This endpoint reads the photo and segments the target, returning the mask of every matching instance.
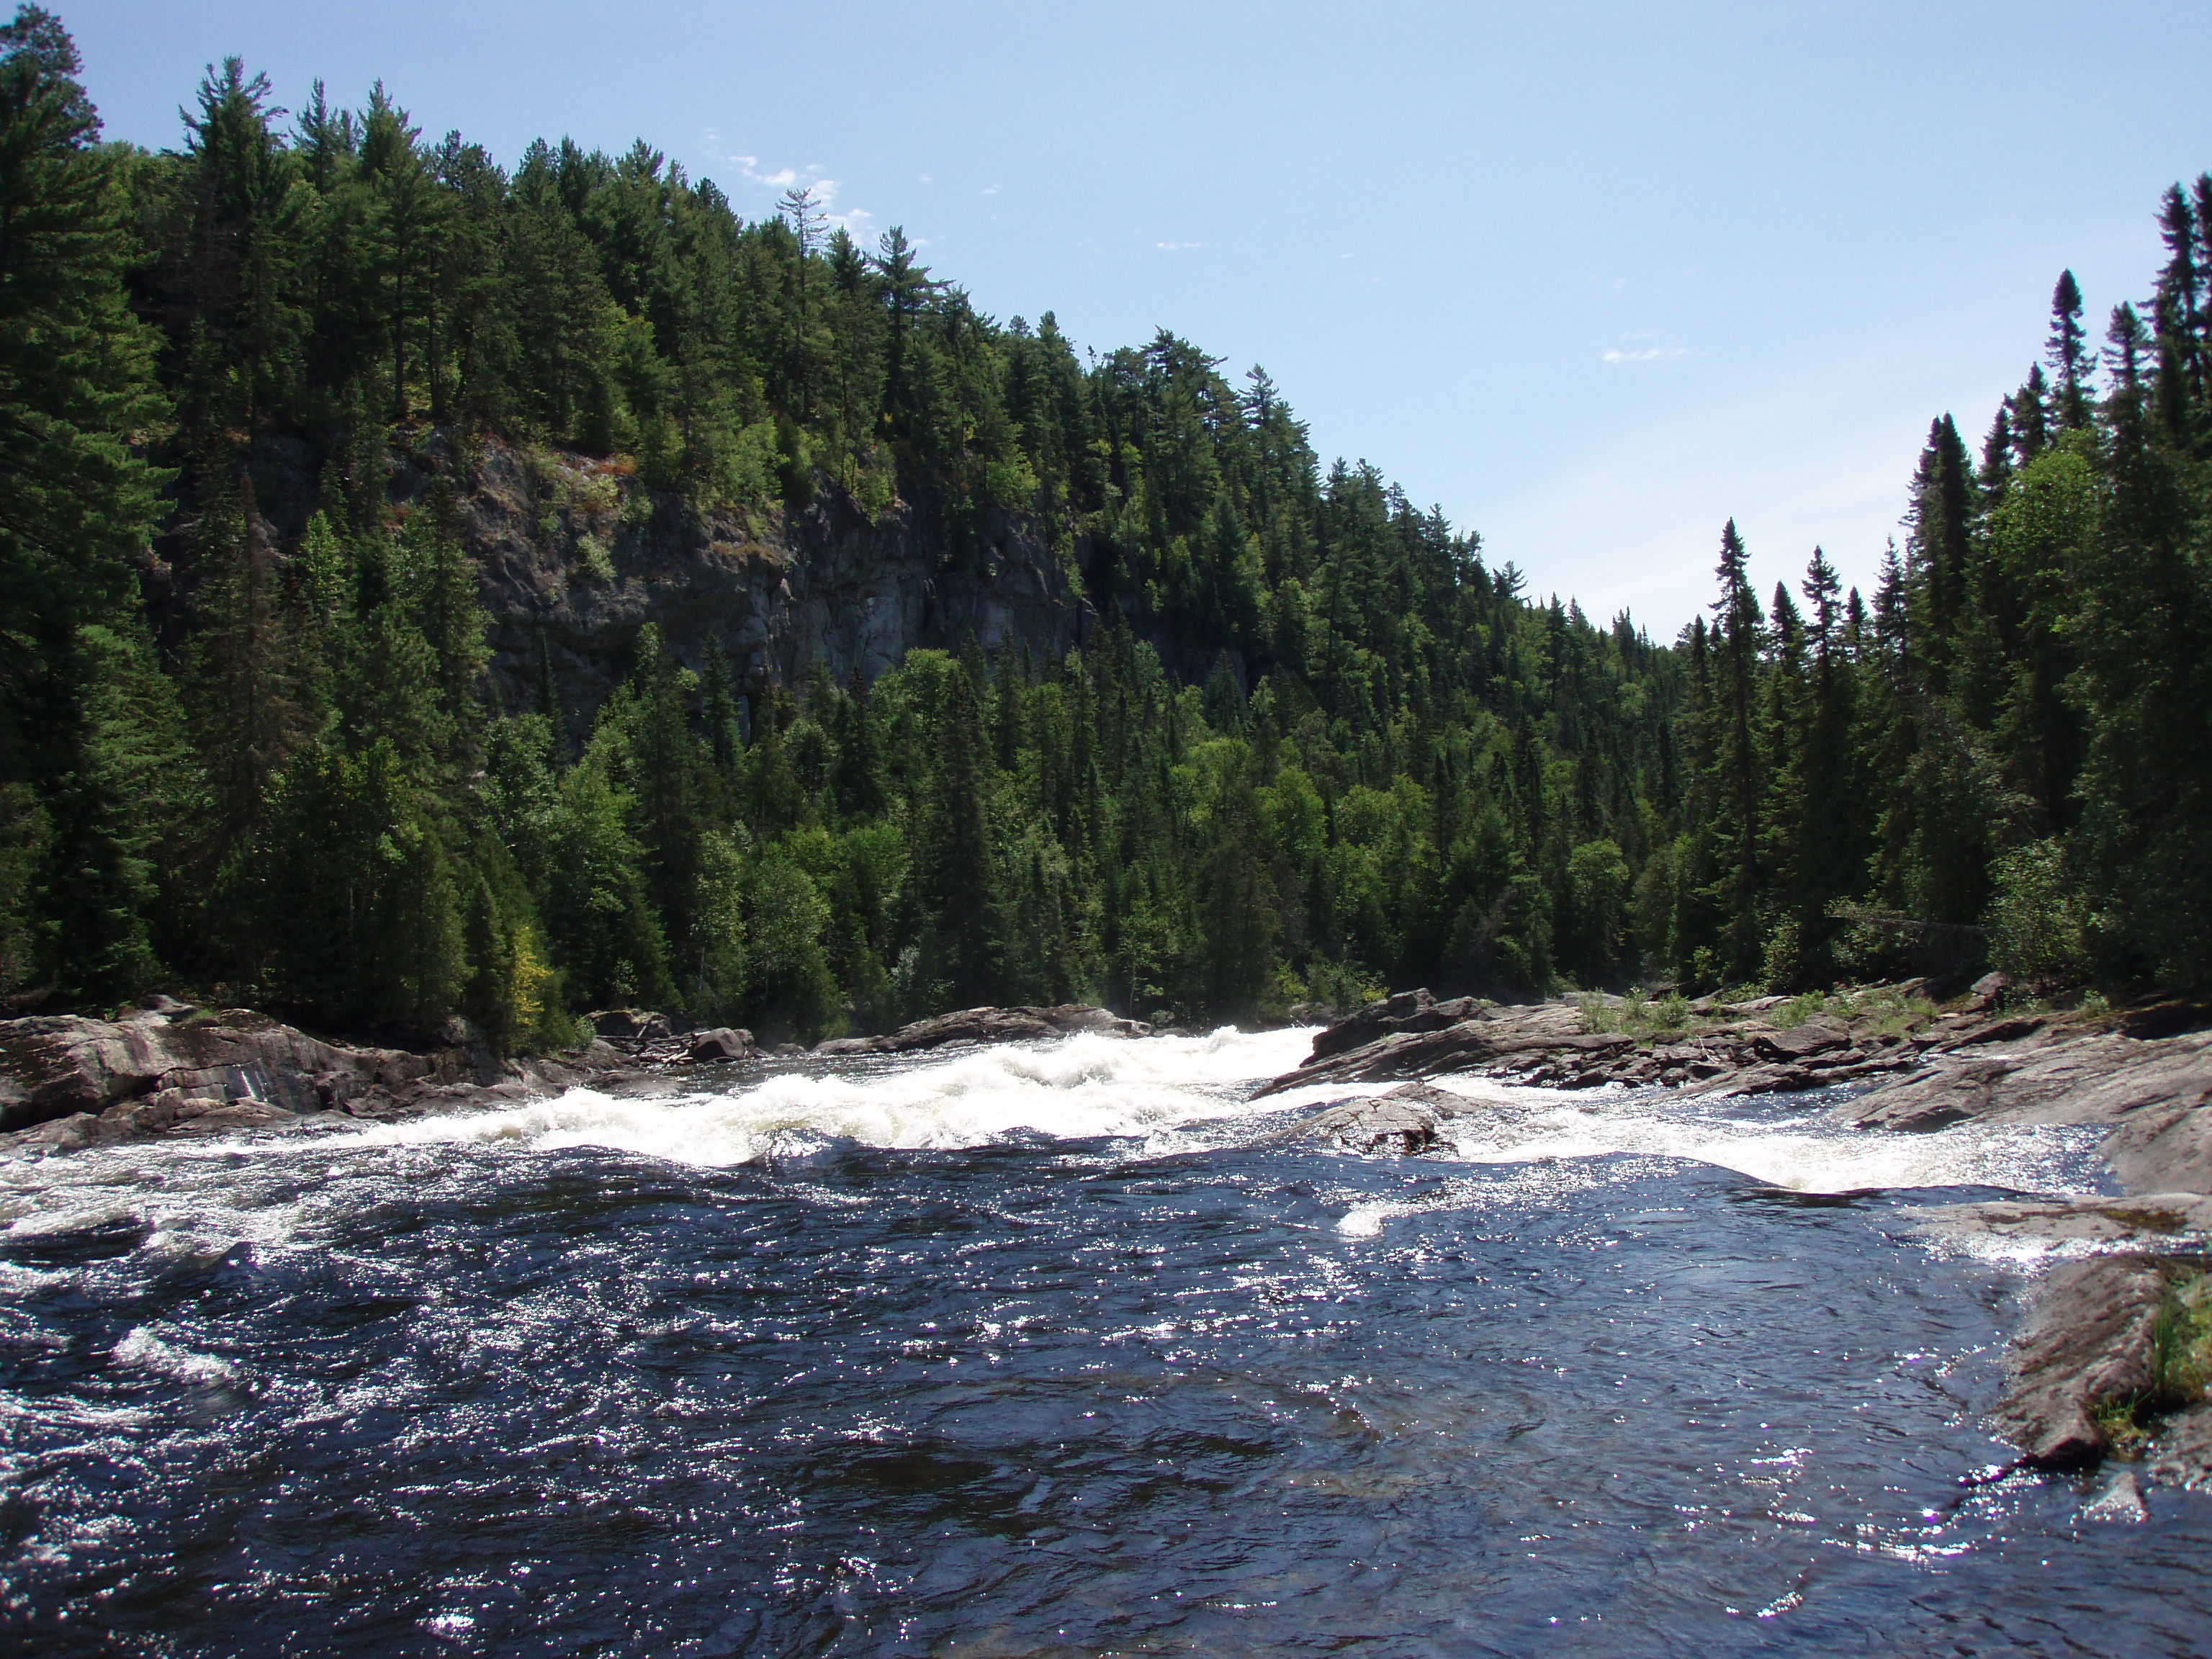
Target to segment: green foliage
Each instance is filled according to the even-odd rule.
[[[1866,602],[1815,551],[1798,592],[1754,592],[1741,537],[1723,531],[1718,603],[1673,647],[1524,592],[1524,578],[1363,464],[1326,466],[1264,373],[1242,379],[1176,335],[1085,359],[1053,319],[988,319],[895,228],[864,252],[801,191],[757,222],[643,143],[620,155],[533,143],[508,174],[457,134],[428,145],[380,84],[351,112],[316,93],[286,131],[262,81],[234,60],[208,72],[173,153],[100,148],[65,33],[32,8],[0,40],[0,994],[112,997],[179,971],[337,1023],[423,1031],[462,1012],[504,1047],[565,1041],[570,1009],[645,1001],[792,1036],[886,1025],[958,1003],[1097,998],[1175,1021],[1273,1016],[1304,1000],[1351,1006],[1390,984],[1503,993],[1674,976],[1687,992],[1756,983],[1815,997],[1842,975],[1963,970],[1988,954],[2033,981],[2212,985],[2212,758],[2206,466],[2212,462],[2211,184],[2164,207],[2171,261],[2154,305],[2115,316],[2105,389],[2063,283],[2049,360],[2006,404],[1977,468],[1949,416],[1934,421],[1908,503],[1906,541]],[[1083,639],[1065,658],[915,649],[870,684],[770,684],[758,659],[643,629],[627,680],[591,708],[538,641],[533,713],[495,710],[470,527],[491,494],[579,583],[617,584],[646,543],[676,530],[791,546],[797,519],[893,525],[937,574],[1067,582]],[[316,512],[281,528],[255,494],[275,458],[305,454],[322,469]],[[1686,1005],[1634,997],[1589,1017],[1683,1030]],[[154,601],[132,580],[165,519]]]
[[[31,981],[43,955],[36,903],[38,878],[47,854],[52,829],[46,810],[27,782],[14,781],[0,785],[0,998],[15,993]]]
[[[2175,1264],[2166,1267],[2167,1282],[2153,1329],[2150,1383],[2130,1395],[2105,1396],[2090,1401],[2090,1413],[2112,1455],[2131,1459],[2140,1455],[2166,1415],[2202,1403],[2212,1382],[2212,1279],[2197,1268]]]
[[[2015,848],[1997,860],[1990,871],[1995,890],[1988,912],[1990,964],[2037,995],[2077,988],[2088,979],[2093,966],[2088,941],[2088,920],[2080,889],[2065,868],[2063,847],[2051,840]]]

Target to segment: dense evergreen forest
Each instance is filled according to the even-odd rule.
[[[863,250],[800,191],[756,222],[641,142],[620,157],[538,143],[507,170],[457,134],[428,143],[380,85],[356,112],[314,95],[292,116],[234,59],[208,73],[173,152],[103,143],[61,23],[22,6],[0,46],[0,994],[18,1008],[97,1005],[173,985],[349,1030],[423,1033],[461,1012],[508,1048],[564,1042],[576,1010],[639,1001],[808,1039],[978,1002],[1098,1000],[1145,1017],[1235,1018],[1408,983],[1505,991],[1569,982],[1809,985],[1889,971],[2001,965],[2050,990],[2212,983],[2206,477],[2212,434],[2212,177],[2163,205],[2168,261],[2147,305],[2118,307],[2099,353],[2070,275],[2059,282],[2047,352],[1972,455],[1948,416],[1936,422],[1877,592],[1844,594],[1824,556],[1762,604],[1730,525],[1713,615],[1668,647],[1550,599],[1364,465],[1324,466],[1264,373],[1234,382],[1184,340],[1083,355],[1054,325],[989,319],[894,230]],[[495,695],[476,563],[455,500],[473,457],[499,447],[580,460],[609,523],[715,511],[774,527],[825,495],[871,516],[927,502],[945,566],[989,557],[978,527],[1012,518],[1060,558],[1097,623],[1060,661],[1002,647],[915,651],[878,679],[759,684],[641,631],[626,684],[579,722],[542,666],[532,696]],[[297,536],[278,534],[256,493],[276,451],[312,468],[315,508]],[[608,555],[572,514],[544,525],[587,581]],[[409,501],[390,487],[401,458],[442,476]]]

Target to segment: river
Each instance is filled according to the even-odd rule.
[[[82,1655],[1269,1655],[2203,1654],[2212,1643],[2212,1497],[2158,1490],[2133,1524],[2085,1513],[2102,1480],[2000,1475],[2009,1454],[1979,1425],[2033,1260],[1930,1245],[1904,1213],[1914,1203],[2096,1188],[2090,1136],[2057,1128],[1890,1135],[1827,1127],[1822,1097],[1698,1103],[1618,1091],[1565,1095],[1460,1081],[1491,1105],[1442,1156],[1357,1158],[1267,1138],[1318,1091],[1243,1105],[1251,1084],[1296,1064],[1310,1033],[1055,1042],[700,1075],[653,1098],[595,1095],[350,1133],[135,1146],[0,1166],[0,1650]]]

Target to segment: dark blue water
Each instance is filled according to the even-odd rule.
[[[0,1649],[45,1655],[730,1655],[2202,1653],[2212,1649],[2212,1499],[2154,1491],[2146,1525],[2085,1520],[2083,1483],[2022,1476],[1976,1482],[2008,1455],[1978,1426],[2023,1278],[2009,1267],[1934,1257],[1909,1235],[1899,1206],[1958,1193],[1797,1194],[1706,1163],[1628,1152],[1532,1164],[1361,1158],[1248,1143],[1163,1153],[1157,1140],[1024,1134],[968,1150],[829,1146],[763,1164],[713,1169],[635,1152],[505,1142],[118,1152],[13,1172],[16,1222],[0,1245]]]

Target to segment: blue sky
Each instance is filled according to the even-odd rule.
[[[312,3],[310,0],[48,0],[76,36],[111,136],[167,147],[203,64],[237,52],[296,107],[316,76],[355,104],[380,76],[431,137],[456,126],[509,162],[538,134],[619,149],[640,135],[761,215],[788,178],[811,180],[866,240],[900,222],[936,268],[1000,318],[1052,309],[1078,343],[1108,349],[1170,327],[1242,370],[1264,362],[1330,456],[1364,457],[1553,591],[1670,635],[1707,600],[1721,522],[1735,515],[1764,583],[1799,575],[1815,541],[1857,582],[1874,570],[1931,416],[1952,410],[1973,443],[2038,350],[2057,270],[2075,270],[2098,332],[2112,304],[2144,293],[2160,256],[2152,215],[2165,185],[2212,167],[2212,35],[2199,9],[2171,3],[1846,4],[849,4]]]

